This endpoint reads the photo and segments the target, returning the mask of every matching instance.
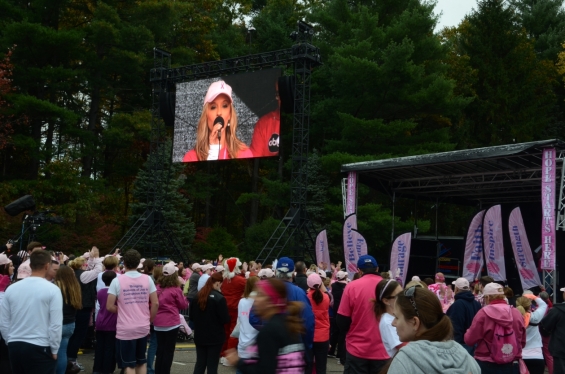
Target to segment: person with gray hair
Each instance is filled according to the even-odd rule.
[[[306,266],[304,262],[302,261],[297,261],[295,265],[295,270],[296,274],[294,278],[294,284],[302,289],[306,292],[307,292],[309,288],[307,284]]]

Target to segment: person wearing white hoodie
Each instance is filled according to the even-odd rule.
[[[538,325],[545,315],[547,309],[547,305],[541,298],[534,295],[533,293],[524,291],[523,296],[516,299],[517,308],[524,318],[524,325],[526,329],[526,344],[522,351],[522,357],[527,367],[530,374],[543,374],[545,370],[545,363],[542,350],[543,344]],[[537,309],[532,312],[532,302],[537,303]]]
[[[451,321],[443,312],[441,303],[434,293],[424,288],[412,287],[396,295],[393,325],[396,329],[400,342],[409,342],[406,346],[402,347],[390,362],[390,366],[382,371],[391,374],[431,374],[435,373],[442,374],[481,374],[481,369],[477,363],[460,344],[452,340],[453,332]]]

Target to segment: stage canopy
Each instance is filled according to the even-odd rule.
[[[548,140],[422,155],[346,164],[341,167],[341,172],[356,172],[360,182],[395,197],[415,198],[466,205],[537,202],[541,202],[541,189],[542,149],[555,147],[557,161],[565,157],[565,142],[555,139]],[[561,181],[561,170],[563,163],[557,162],[556,178],[559,185]]]

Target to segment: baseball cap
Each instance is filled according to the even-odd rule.
[[[210,264],[204,264],[206,265],[201,265],[200,267],[202,271],[204,271],[214,268],[214,266]]]
[[[454,281],[453,284],[457,288],[461,290],[468,290],[469,288],[469,281],[465,278],[461,277]]]
[[[140,261],[139,265],[138,265],[137,269],[139,269],[143,268],[143,264],[145,260],[145,258],[142,258]]]
[[[193,272],[194,271],[199,268],[201,268],[201,265],[198,263],[193,263],[191,269],[192,267]]]
[[[163,274],[167,276],[174,274],[178,269],[173,262],[170,262],[163,266]]]
[[[307,279],[307,283],[308,287],[313,288],[315,288],[315,286],[320,286],[322,283],[322,278],[317,273],[313,273],[309,275]]]
[[[32,271],[31,270],[30,265],[26,263],[22,263],[18,268],[17,280],[18,279],[23,279],[28,277],[31,276]]]
[[[565,292],[565,287],[563,288],[560,289],[561,292]]]
[[[228,96],[230,100],[230,102],[233,101],[232,96],[232,88],[226,82],[222,80],[223,81],[218,81],[211,84],[208,89],[207,93],[204,100],[204,103],[209,103],[215,100],[220,94],[224,94]]]
[[[359,258],[357,262],[357,266],[360,270],[366,267],[370,267],[377,268],[378,266],[377,262],[374,257],[373,257],[369,255],[364,255],[360,257]]]
[[[324,279],[328,276],[327,275],[325,271],[321,269],[319,269],[317,273],[318,273],[319,276],[323,279]]]
[[[264,268],[266,269],[261,269],[258,274],[258,277],[260,278],[267,277],[265,278],[270,278],[274,277],[275,274],[274,274],[273,270],[269,268]]]
[[[499,284],[495,283],[489,283],[484,287],[483,291],[483,295],[504,295],[503,287]]]
[[[220,265],[217,265],[215,268],[216,271],[219,272],[220,272],[225,270],[224,266]]]
[[[339,280],[345,280],[347,278],[348,274],[347,272],[343,271],[338,271],[336,275],[336,278]]]
[[[295,268],[294,265],[294,261],[291,259],[287,257],[283,257],[278,260],[277,265],[277,270],[285,273],[292,272],[293,272]]]
[[[12,262],[5,254],[0,254],[0,265],[4,265],[8,264]]]

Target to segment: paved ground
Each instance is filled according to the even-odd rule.
[[[194,364],[195,366],[196,356],[195,349],[193,344],[181,343],[177,343],[177,348],[171,370],[171,374],[189,374],[193,372]],[[93,356],[93,350],[84,350],[83,354],[79,356],[78,360],[80,364],[84,365],[85,369],[84,374],[92,374]],[[343,366],[337,364],[336,359],[328,358],[328,362],[327,373],[343,373]],[[223,374],[235,374],[235,368],[229,367],[225,367],[220,364],[219,366],[218,373]],[[118,369],[113,373],[119,373]]]

